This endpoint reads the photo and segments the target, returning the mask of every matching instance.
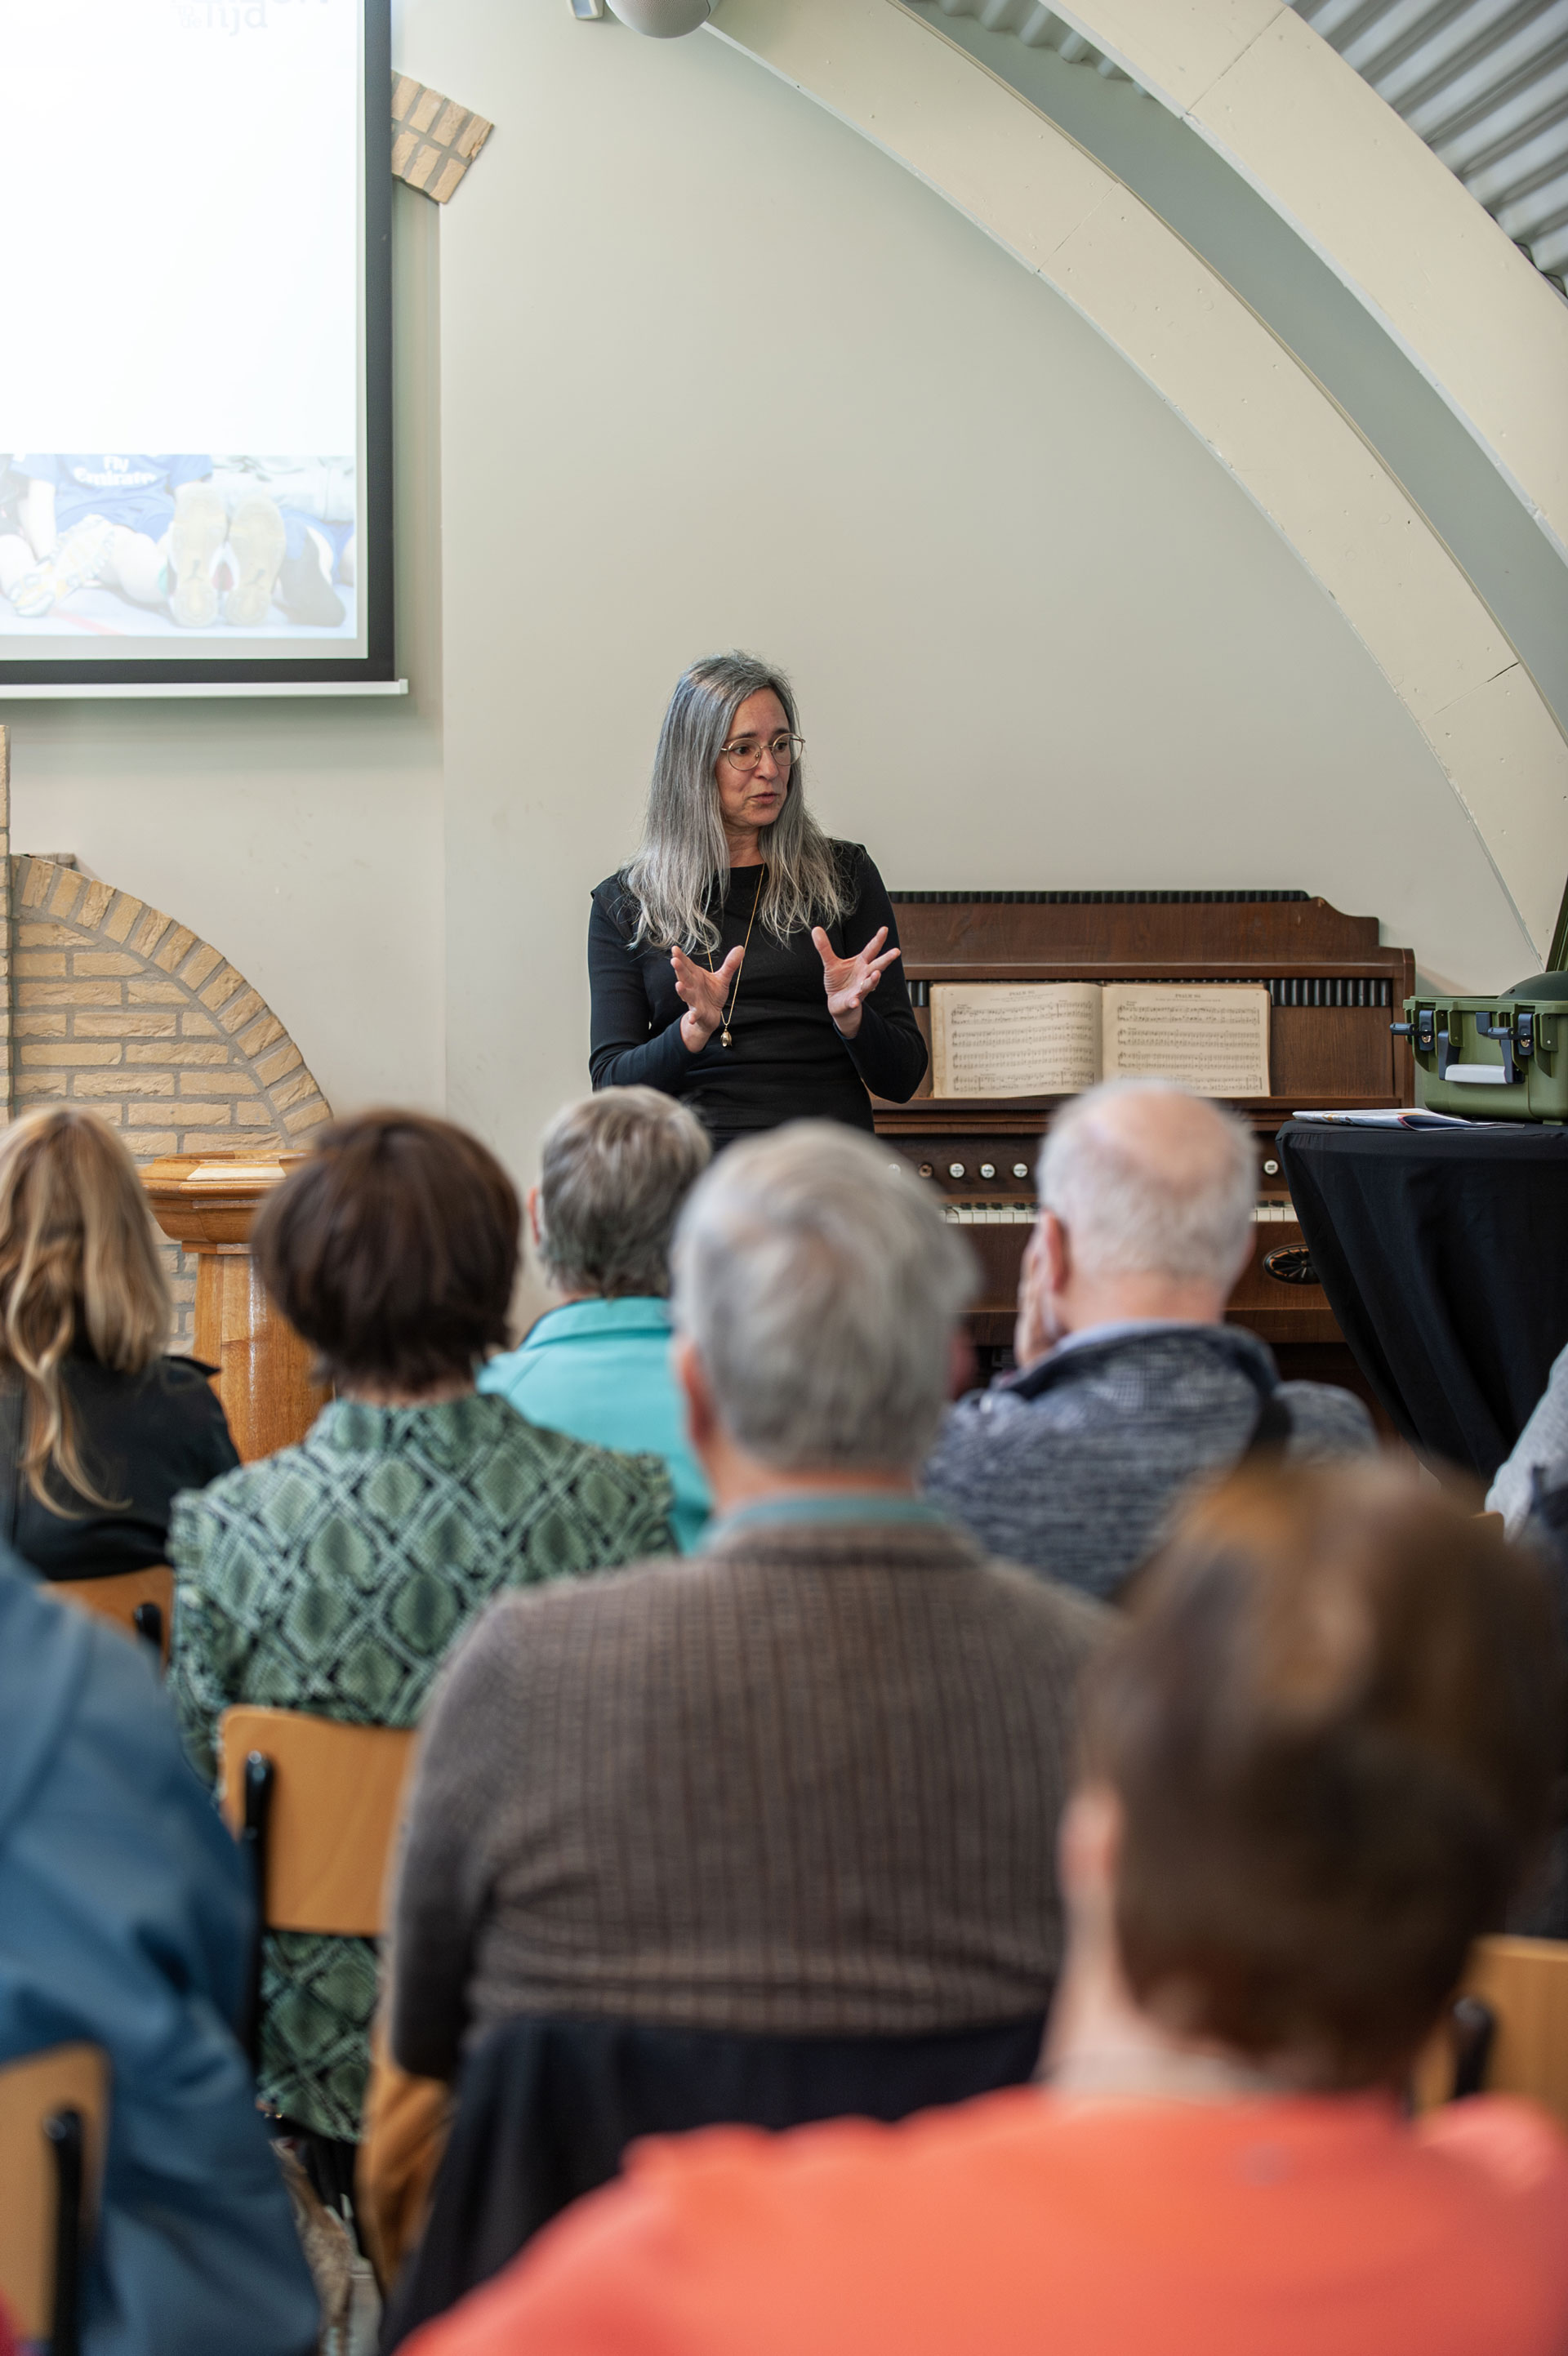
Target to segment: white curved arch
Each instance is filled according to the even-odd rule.
[[[1124,186],[971,55],[895,0],[722,0],[709,31],[745,51],[869,138],[934,188],[1072,305],[1187,422],[1267,516],[1337,605],[1414,719],[1471,819],[1529,936],[1545,957],[1568,860],[1568,744],[1514,650],[1448,551],[1337,406],[1231,289]],[[1173,13],[1203,0],[1172,0]]]
[[[1568,552],[1568,307],[1482,207],[1370,86],[1281,0],[1050,0],[1051,11],[1185,120],[1284,218],[1374,315],[1469,430],[1566,560]]]

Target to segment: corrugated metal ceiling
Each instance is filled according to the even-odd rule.
[[[1395,109],[1541,270],[1562,285],[1568,267],[1568,0],[1293,0],[1299,14]]]
[[[1402,116],[1560,290],[1568,289],[1568,0],[1290,0],[1290,4]],[[972,16],[990,29],[1010,31],[1029,47],[1047,47],[1113,80],[1126,78],[1040,0],[937,0],[943,14]]]
[[[949,16],[970,16],[990,29],[1015,32],[1027,46],[1052,48],[1069,62],[1083,62],[1111,80],[1130,79],[1038,0],[937,0],[941,12]]]

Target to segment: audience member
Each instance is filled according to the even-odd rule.
[[[1568,2147],[1547,2117],[1510,2099],[1481,2097],[1409,2122],[1400,2094],[1477,1933],[1494,1925],[1541,1830],[1560,1725],[1562,1672],[1538,1579],[1497,1537],[1389,1467],[1247,1472],[1193,1507],[1135,1596],[1133,1619],[1089,1676],[1084,1779],[1062,1827],[1069,1953],[1050,2035],[1047,2089],[1012,2091],[897,2128],[843,2123],[774,2139],[731,2129],[643,2150],[627,2182],[585,2202],[524,2260],[413,2343],[418,2356],[503,2356],[614,2348],[621,2356],[784,2352],[1096,2356],[1546,2356],[1568,2344]]]
[[[841,1126],[809,1122],[736,1146],[699,1181],[681,1218],[675,1253],[676,1367],[718,1517],[695,1557],[495,1606],[445,1675],[422,1741],[395,1901],[392,2047],[404,2068],[449,2077],[466,2043],[516,2014],[575,2015],[796,2036],[920,2033],[1015,2020],[1045,2008],[1058,1962],[1061,1922],[1050,1853],[1074,1740],[1072,1688],[1102,1621],[1084,1601],[987,1559],[914,1492],[915,1473],[940,1417],[956,1319],[973,1284],[971,1256],[922,1189],[889,1175],[886,1154]]]
[[[1252,1446],[1283,1445],[1293,1459],[1366,1451],[1375,1444],[1370,1417],[1352,1394],[1326,1385],[1279,1381],[1270,1351],[1249,1332],[1224,1323],[1226,1302],[1251,1248],[1257,1152],[1251,1130],[1230,1113],[1165,1081],[1118,1081],[1085,1093],[1057,1115],[1044,1145],[1039,1170],[1040,1216],[1025,1258],[1015,1351],[1018,1370],[959,1403],[949,1416],[925,1474],[928,1494],[964,1523],[989,1550],[1108,1599],[1153,1549],[1180,1489],[1197,1473],[1231,1468]]]
[[[0,2066],[63,2043],[91,2042],[106,2053],[110,2077],[106,2164],[82,2297],[84,2356],[301,2356],[317,2346],[317,2300],[231,2024],[242,1999],[252,1928],[248,1871],[183,1754],[172,1715],[141,1646],[50,1597],[14,1555],[0,1547]]]
[[[542,1141],[540,1183],[528,1193],[528,1210],[536,1248],[561,1303],[538,1319],[517,1351],[490,1360],[479,1375],[480,1392],[497,1392],[535,1422],[605,1447],[660,1454],[670,1472],[675,1497],[673,1527],[683,1551],[694,1546],[710,1513],[707,1487],[685,1437],[683,1408],[670,1364],[669,1250],[676,1215],[713,1151],[707,1132],[690,1111],[661,1091],[639,1087],[610,1088],[567,1107],[553,1119]]]
[[[201,1487],[239,1462],[222,1409],[200,1365],[187,1357],[163,1355],[171,1303],[150,1212],[133,1162],[116,1137],[89,1111],[63,1107],[24,1116],[0,1137],[0,1536],[48,1579],[76,1580],[162,1564],[166,1558],[169,1513],[177,1493]]]
[[[1487,1501],[1488,1511],[1505,1510],[1509,1540],[1529,1549],[1547,1580],[1559,1639],[1568,1645],[1568,1394],[1567,1353],[1553,1366],[1552,1384],[1531,1418],[1515,1454],[1501,1469]],[[1517,1896],[1507,1927],[1517,1935],[1568,1940],[1568,1747],[1565,1743],[1557,1785],[1552,1838],[1537,1874]],[[1539,1461],[1519,1462],[1527,1440]],[[1556,1433],[1550,1429],[1553,1412],[1561,1419]],[[1518,1502],[1518,1489],[1524,1491],[1522,1514]]]
[[[499,1590],[641,1558],[670,1547],[671,1484],[656,1459],[617,1456],[528,1423],[504,1399],[476,1395],[476,1366],[502,1342],[518,1258],[520,1204],[505,1172],[478,1141],[441,1120],[382,1111],[331,1126],[257,1215],[252,1251],[271,1299],[316,1350],[338,1393],[303,1441],[177,1503],[169,1548],[177,1572],[170,1679],[194,1762],[213,1778],[221,1711],[243,1700],[362,1723],[408,1727],[418,1719],[437,1665],[464,1626]],[[359,2127],[376,1987],[375,1946],[365,1941],[280,1933],[265,1942],[261,2091],[292,2128],[312,2136],[318,2174],[347,2190]]]
[[[1519,1537],[1530,1520],[1537,1494],[1568,1488],[1568,1347],[1554,1360],[1546,1387],[1530,1414],[1510,1454],[1498,1468],[1485,1501],[1487,1509],[1503,1513],[1508,1537]]]

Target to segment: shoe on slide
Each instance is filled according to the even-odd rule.
[[[17,579],[9,593],[10,601],[18,616],[27,619],[40,618],[52,608],[60,591],[52,566],[46,562],[36,566]]]
[[[238,569],[238,579],[223,597],[222,611],[226,625],[258,628],[267,621],[274,585],[285,556],[287,530],[275,501],[263,494],[246,496],[237,506],[228,529],[229,544]]]
[[[290,621],[330,627],[344,621],[346,608],[325,576],[314,541],[307,536],[306,548],[296,556],[285,558],[279,569],[277,585],[278,600]]]
[[[209,483],[181,485],[177,492],[167,564],[174,579],[169,602],[175,622],[185,627],[205,627],[218,619],[219,594],[212,578],[212,562],[229,532],[224,503]]]
[[[99,577],[113,527],[102,517],[91,516],[59,541],[51,555],[16,582],[9,594],[15,610],[22,618],[40,618],[59,600]]]

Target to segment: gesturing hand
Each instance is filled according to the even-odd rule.
[[[885,969],[902,954],[897,948],[877,954],[887,937],[887,926],[881,927],[858,953],[846,958],[838,958],[824,929],[814,926],[811,937],[822,963],[829,1012],[842,1037],[853,1040],[861,1026],[863,1003],[878,986]]]
[[[684,1045],[694,1055],[702,1050],[723,1022],[729,993],[744,957],[744,949],[738,946],[731,950],[715,973],[692,960],[677,947],[671,951],[677,993],[688,1008],[679,1025]]]

